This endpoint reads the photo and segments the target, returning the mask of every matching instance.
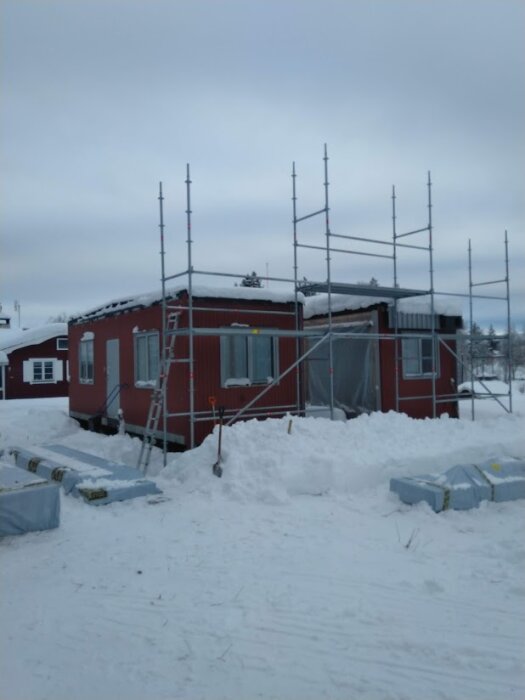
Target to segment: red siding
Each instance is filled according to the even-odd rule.
[[[136,388],[134,378],[134,356],[133,329],[137,327],[140,331],[161,330],[161,306],[156,306],[96,320],[71,324],[69,329],[71,378],[70,395],[70,410],[75,413],[93,416],[103,407],[106,397],[105,341],[118,338],[120,342],[120,383],[128,385],[121,390],[120,403],[127,425],[145,426],[152,393],[151,388]],[[209,397],[215,397],[217,407],[224,406],[227,412],[238,410],[261,391],[261,386],[221,388],[220,355],[220,340],[219,336],[205,337],[194,337],[194,412],[210,411]],[[216,299],[195,299],[194,326],[213,328],[241,323],[254,327],[264,327],[294,330],[293,304],[278,304],[270,302]],[[189,411],[189,363],[172,363],[168,386],[168,413]],[[265,395],[254,407],[262,409],[286,405],[295,406],[295,373],[291,373]],[[80,338],[87,331],[94,332],[94,384],[80,384],[78,350]],[[295,360],[295,340],[280,338],[279,343],[279,366],[281,372]],[[175,417],[168,420],[168,431],[183,436],[186,444],[190,445],[190,426],[188,417]],[[213,428],[213,421],[195,422],[195,443],[199,444]],[[187,337],[176,337],[174,354],[177,359],[188,358],[189,341]],[[188,311],[183,311],[179,323],[179,328],[188,327]],[[252,313],[254,308],[262,312],[286,311],[288,315],[271,315],[267,313]],[[201,311],[200,306],[210,310]]]
[[[68,350],[57,350],[57,338],[55,337],[41,343],[20,348],[9,353],[9,364],[6,370],[6,399],[25,398],[40,398],[68,396],[67,366]],[[23,364],[27,359],[51,358],[63,361],[63,380],[56,383],[39,383],[31,384],[23,381]]]
[[[432,382],[431,378],[405,379],[403,375],[401,359],[399,359],[399,410],[414,418],[433,417],[432,388]],[[382,338],[379,342],[380,362],[381,405],[384,412],[396,409],[395,367],[395,340]],[[436,379],[436,396],[456,393],[456,358],[439,342],[439,375]],[[438,416],[447,412],[451,417],[458,417],[457,401],[450,401],[436,404],[436,412]],[[387,311],[383,308],[379,308],[379,333],[390,334],[387,322]],[[447,345],[455,352],[456,344],[454,340],[446,340]],[[401,358],[401,340],[398,340],[398,357]],[[406,397],[420,397],[431,397],[410,400]]]

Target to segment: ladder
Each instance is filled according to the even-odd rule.
[[[181,311],[168,314],[166,329],[166,334],[169,338],[168,342],[164,339],[165,345],[161,359],[159,369],[159,373],[155,387],[152,393],[149,410],[140,453],[137,464],[137,469],[146,474],[150,460],[152,448],[155,444],[159,421],[163,411],[164,398],[167,386],[169,371],[173,358],[176,336],[175,332],[178,328]]]

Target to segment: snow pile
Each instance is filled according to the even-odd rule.
[[[337,294],[332,294],[331,299],[331,307],[333,313],[363,309],[379,304],[393,305],[393,300],[388,297],[379,297]],[[421,296],[398,299],[397,306],[399,312],[407,313],[430,314],[432,304],[430,295]],[[318,315],[322,315],[328,313],[328,294],[319,294],[306,299],[304,318],[308,319]],[[446,316],[462,316],[462,306],[455,301],[434,296],[434,309],[435,313]]]
[[[274,291],[264,287],[258,288],[238,286],[234,287],[218,287],[199,285],[192,285],[192,297],[197,298],[230,299],[264,301],[269,301],[273,303],[293,303],[295,299],[295,293]],[[161,302],[162,298],[161,291],[143,293],[112,300],[102,305],[86,311],[75,316],[74,321],[79,321],[98,318],[109,314],[118,313],[138,307],[145,308]],[[189,291],[187,284],[166,289],[166,298],[175,298]],[[303,293],[297,293],[297,301],[303,305],[305,299]]]
[[[476,422],[447,419],[417,421],[395,414],[364,416],[346,423],[294,418],[290,435],[287,420],[248,421],[223,430],[223,478],[211,475],[217,455],[217,431],[193,451],[174,457],[158,479],[164,498],[145,498],[93,508],[61,492],[61,524],[57,529],[1,539],[0,585],[0,616],[5,643],[0,654],[0,697],[16,700],[86,700],[199,698],[203,700],[228,700],[232,698],[364,700],[488,700],[525,697],[525,588],[523,584],[524,540],[518,534],[523,528],[525,501],[481,504],[476,510],[434,513],[426,503],[408,507],[389,491],[389,476],[422,473],[494,454],[523,456],[524,395],[517,395],[515,416],[507,416],[495,402],[479,401],[487,415]],[[67,399],[0,402],[0,449],[26,436],[34,442],[57,442],[130,465],[136,464],[141,441],[124,436],[101,436],[82,430],[67,418]],[[163,456],[155,447],[152,465],[159,470]]]
[[[380,486],[387,490],[390,478],[442,471],[456,464],[506,456],[525,455],[525,436],[522,431],[523,419],[520,415],[494,417],[478,422],[461,421],[445,417],[435,420],[414,420],[402,413],[364,415],[347,422],[310,418],[292,418],[292,433],[288,433],[289,418],[247,421],[223,428],[222,451],[223,476],[219,484],[211,475],[211,468],[217,457],[217,427],[201,446],[190,452],[175,456],[160,475],[165,478],[178,480],[185,490],[212,494],[218,491],[235,500],[284,503],[296,495],[349,495]]]

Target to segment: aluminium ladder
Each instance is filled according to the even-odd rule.
[[[150,460],[152,448],[156,442],[156,435],[160,418],[162,414],[170,367],[173,360],[173,354],[178,326],[181,311],[168,314],[166,328],[166,332],[169,336],[169,341],[164,347],[159,369],[159,373],[155,388],[152,393],[148,415],[140,453],[137,464],[137,468],[146,474]]]

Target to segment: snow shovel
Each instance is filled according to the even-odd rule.
[[[218,447],[218,453],[216,462],[213,465],[212,470],[214,475],[220,478],[223,472],[221,465],[220,467],[221,459],[221,451],[222,435],[222,431],[224,412],[225,411],[224,407],[219,407],[218,414],[219,412],[219,424]]]

